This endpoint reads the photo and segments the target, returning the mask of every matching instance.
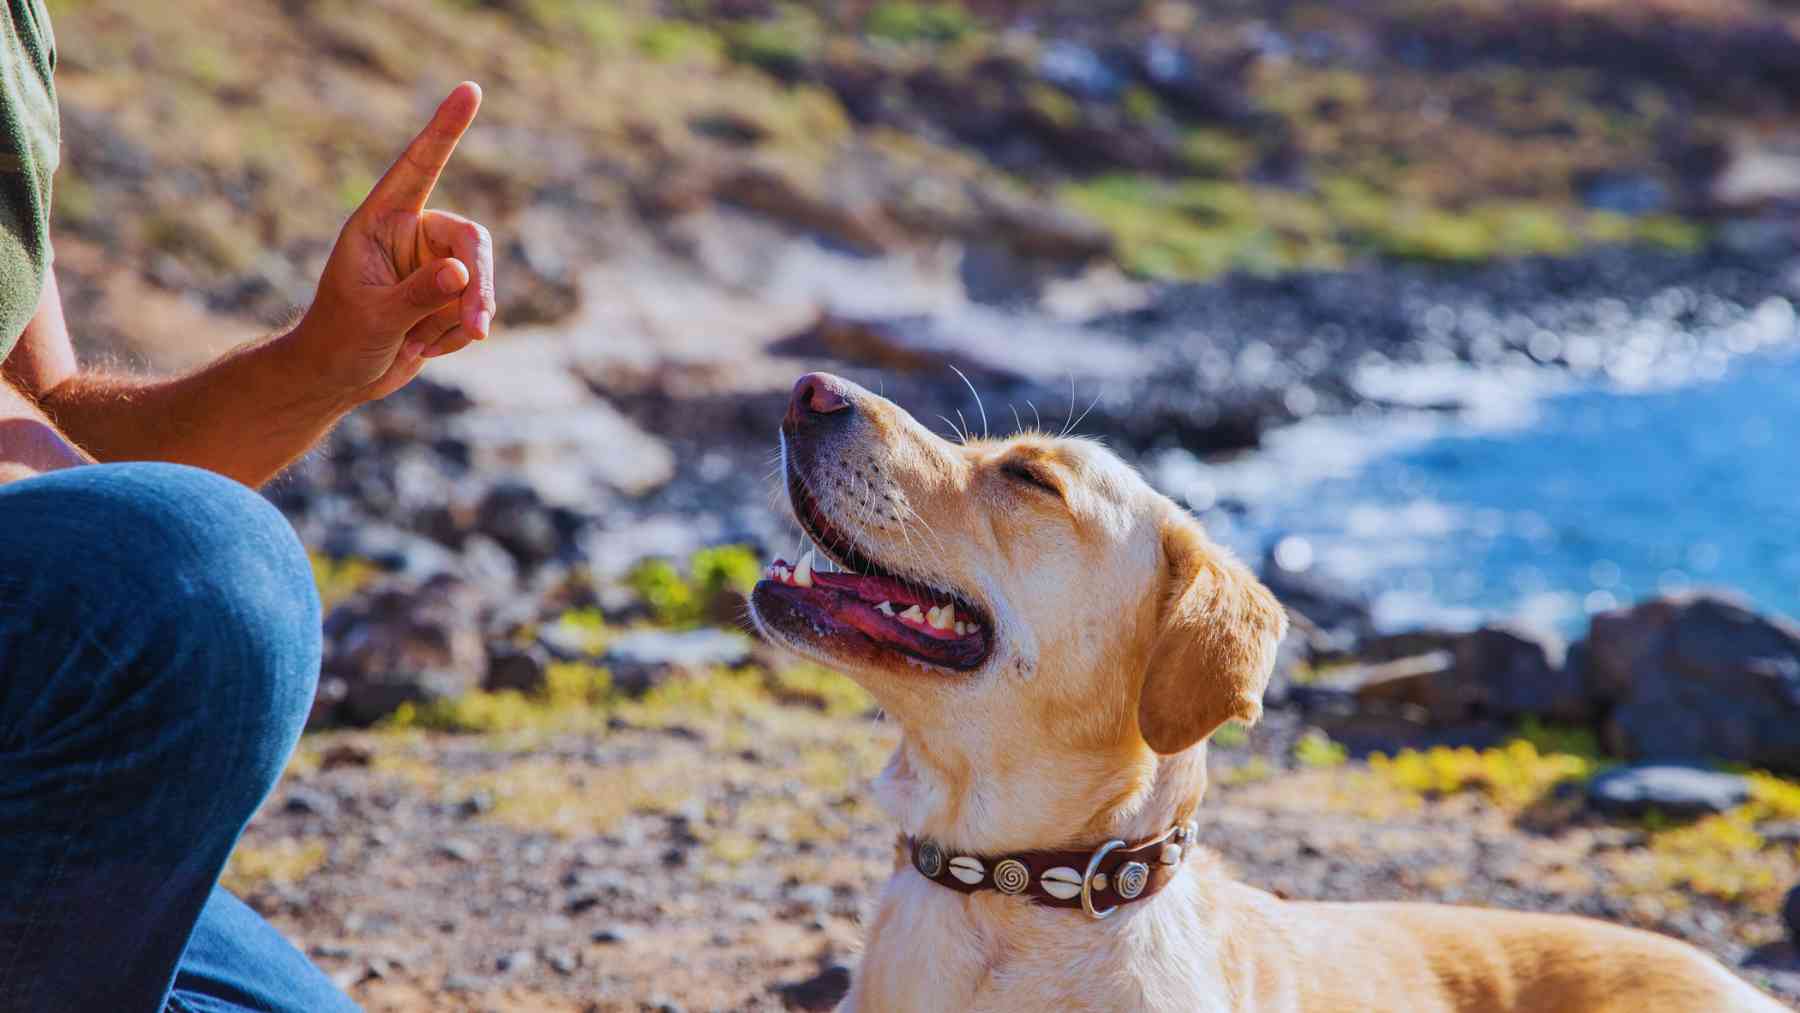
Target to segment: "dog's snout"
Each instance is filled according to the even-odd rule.
[[[853,404],[847,395],[849,385],[835,376],[818,372],[802,375],[794,386],[784,423],[790,432],[797,432],[804,427],[818,423],[830,416],[845,418],[853,411]]]

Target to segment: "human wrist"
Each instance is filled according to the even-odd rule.
[[[269,340],[265,346],[273,369],[283,386],[297,394],[306,404],[309,411],[326,415],[333,421],[359,406],[363,401],[356,386],[339,380],[331,352],[332,336],[310,309],[292,329]]]

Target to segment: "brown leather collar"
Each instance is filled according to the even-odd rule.
[[[1039,851],[989,857],[951,853],[932,840],[902,837],[914,869],[931,881],[965,894],[987,890],[1027,897],[1044,906],[1079,909],[1096,919],[1106,918],[1123,905],[1138,902],[1155,894],[1172,880],[1197,832],[1196,823],[1182,823],[1151,839],[1135,844],[1113,839],[1089,851]]]

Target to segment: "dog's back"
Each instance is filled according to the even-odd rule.
[[[1408,903],[1288,903],[1241,885],[1219,899],[1238,908],[1236,918],[1244,931],[1232,941],[1243,957],[1242,1010],[1265,1008],[1256,995],[1293,1000],[1268,1003],[1266,1008],[1290,1008],[1321,1013],[1382,1011],[1480,1013],[1757,1013],[1783,1009],[1694,947],[1648,932],[1572,916]]]

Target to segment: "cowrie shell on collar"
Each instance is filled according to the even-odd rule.
[[[973,885],[979,884],[983,880],[986,870],[983,865],[978,859],[968,856],[956,856],[949,861],[949,870],[952,876],[964,884]]]
[[[1083,881],[1083,874],[1070,867],[1054,867],[1041,874],[1040,882],[1044,890],[1054,898],[1064,900],[1072,899],[1081,893]]]

